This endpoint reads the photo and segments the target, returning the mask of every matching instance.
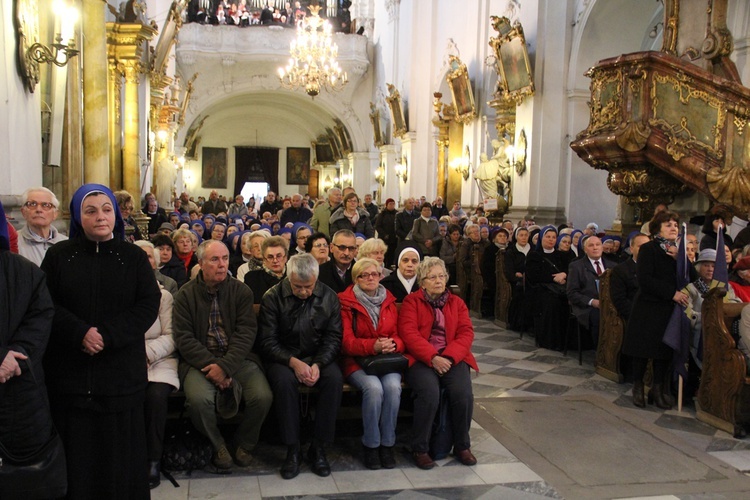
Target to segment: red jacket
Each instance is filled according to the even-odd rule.
[[[422,289],[408,295],[403,302],[399,315],[399,331],[406,347],[406,355],[409,360],[410,366],[419,361],[432,368],[432,358],[439,353],[428,340],[431,334],[434,317],[433,308],[424,297]],[[446,347],[441,355],[452,358],[455,364],[463,361],[478,372],[478,367],[471,351],[474,335],[473,326],[470,319],[468,310],[462,299],[452,293],[443,309],[445,320]]]
[[[730,284],[734,291],[736,297],[743,302],[750,302],[750,285],[745,285],[736,282],[730,281]]]
[[[341,304],[341,312],[343,332],[342,347],[342,367],[343,375],[347,377],[360,368],[354,357],[375,355],[374,345],[378,338],[387,337],[391,338],[395,341],[397,352],[404,352],[404,344],[397,331],[398,323],[398,311],[395,297],[386,290],[386,298],[381,306],[380,316],[377,329],[373,325],[369,315],[363,305],[359,303],[353,291],[353,285],[349,285],[346,290],[338,294]],[[356,311],[356,332],[352,327],[352,311]]]

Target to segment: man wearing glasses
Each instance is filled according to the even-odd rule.
[[[354,262],[354,258],[357,252],[356,238],[353,232],[343,228],[335,233],[330,247],[332,257],[330,261],[320,265],[319,280],[337,293],[343,292],[347,287],[353,283],[351,273],[351,267]]]
[[[302,457],[300,439],[299,383],[320,389],[316,405],[313,439],[307,454],[313,472],[322,477],[330,475],[330,466],[325,455],[324,446],[333,442],[337,412],[340,404],[344,378],[336,361],[341,348],[342,328],[339,299],[334,292],[318,280],[319,268],[316,259],[310,254],[294,255],[287,264],[288,276],[263,296],[259,317],[259,346],[266,365],[266,372],[274,397],[274,405],[282,441],[289,448],[280,472],[283,479],[292,479],[299,474]]]
[[[27,224],[20,230],[18,240],[19,254],[39,266],[43,260],[47,250],[56,243],[67,240],[67,236],[59,233],[56,228],[52,226],[52,222],[57,218],[59,202],[54,193],[45,187],[35,187],[26,190],[22,196],[22,205],[21,212]]]

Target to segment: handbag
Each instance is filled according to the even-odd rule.
[[[172,427],[167,432],[164,442],[162,458],[162,471],[186,471],[189,475],[194,470],[202,470],[209,464],[213,451],[210,441],[193,427],[190,421],[183,416],[184,409]]]
[[[0,498],[21,498],[28,499],[64,497],[67,493],[67,470],[65,454],[61,438],[53,425],[50,439],[37,450],[32,452],[25,456],[16,455],[8,451],[0,442]],[[27,369],[40,393],[40,397],[47,401],[32,369],[30,359],[26,359]],[[47,411],[49,415],[49,407],[47,403]]]
[[[367,375],[378,376],[382,376],[390,373],[403,372],[408,368],[408,359],[400,353],[390,353],[386,354],[381,354],[366,356],[355,357],[356,362],[360,365]],[[357,311],[352,309],[352,329],[356,332],[357,316]]]
[[[567,290],[566,286],[561,284],[552,282],[553,283],[542,283],[541,286],[546,290],[550,292],[553,296],[560,297],[567,297]]]

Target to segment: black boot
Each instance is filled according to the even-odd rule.
[[[161,473],[160,472],[160,461],[149,461],[149,467],[148,480],[150,489],[153,489],[159,486],[160,482]]]
[[[364,465],[369,469],[373,470],[377,470],[381,468],[381,463],[380,456],[378,448],[370,448],[363,445],[364,453]]]
[[[644,384],[642,380],[640,381],[636,381],[634,382],[632,394],[633,394],[633,403],[636,407],[643,408],[646,406],[644,394]]]
[[[668,403],[665,399],[664,394],[664,388],[663,384],[657,384],[655,383],[651,391],[653,395],[654,402],[657,407],[661,409],[672,410],[672,405]]]

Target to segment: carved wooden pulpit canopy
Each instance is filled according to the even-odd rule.
[[[673,200],[674,196],[689,188],[706,194],[712,201],[729,205],[744,219],[750,211],[750,136],[750,89],[742,86],[734,64],[729,59],[732,49],[732,37],[726,27],[726,0],[714,0],[707,23],[694,33],[696,15],[706,16],[706,0],[665,0],[664,45],[661,51],[638,52],[603,60],[586,73],[591,79],[590,124],[570,145],[577,155],[594,168],[608,170],[607,186],[613,193],[624,196],[628,203],[638,205],[649,213],[656,204]]]

